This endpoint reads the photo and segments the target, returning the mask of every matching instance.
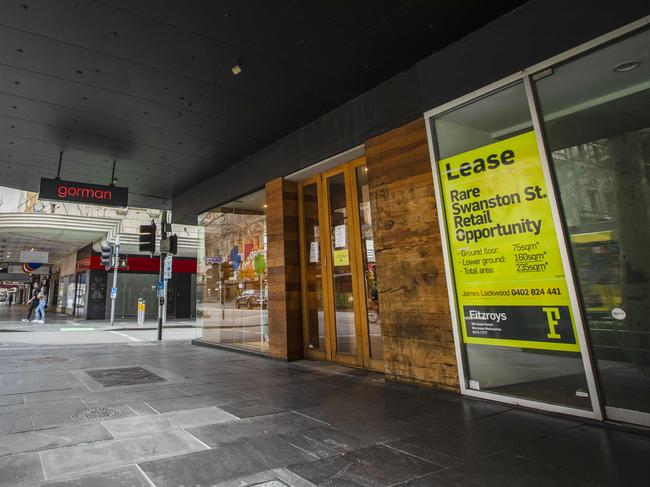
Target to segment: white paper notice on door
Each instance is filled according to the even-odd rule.
[[[334,227],[334,238],[335,242],[334,247],[337,248],[347,248],[347,227],[344,223],[344,225],[338,225]]]
[[[309,261],[309,263],[318,263],[319,261],[319,242],[313,241],[315,242],[310,242]]]
[[[370,239],[365,239],[367,261],[371,263],[375,263],[375,258],[374,241]]]

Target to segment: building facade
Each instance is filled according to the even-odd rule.
[[[197,314],[203,318],[203,336],[197,343],[240,348],[287,360],[305,357],[380,371],[390,380],[455,391],[461,394],[577,416],[650,426],[650,330],[644,316],[650,305],[647,240],[650,88],[650,24],[646,2],[629,2],[622,6],[532,1],[469,36],[173,200],[176,221],[198,222],[204,229],[197,284]]]

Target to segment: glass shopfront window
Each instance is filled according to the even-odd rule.
[[[605,406],[650,414],[650,268],[650,106],[650,31],[646,31],[553,69],[552,74],[538,81],[536,87],[549,152],[556,175],[588,329],[591,340]]]
[[[205,213],[199,216],[199,225],[203,227],[204,248],[197,280],[197,317],[202,323],[202,340],[209,342],[268,353],[268,329],[267,249],[265,203],[265,194],[262,190]]]
[[[440,179],[449,244],[450,264],[453,269],[458,313],[469,388],[514,397],[587,409],[591,408],[584,368],[568,301],[568,291],[543,177],[539,152],[523,83],[518,83],[438,117],[433,122]]]
[[[383,338],[381,331],[377,268],[376,264],[370,199],[370,194],[367,171],[367,166],[363,164],[355,167],[357,187],[361,243],[361,253],[363,266],[368,330],[369,353],[371,357],[383,360]]]
[[[318,187],[318,182],[314,181],[304,186],[302,192],[302,202],[304,237],[304,245],[303,252],[307,257],[304,261],[305,283],[304,302],[306,327],[305,332],[307,336],[307,345],[309,349],[324,351],[326,347],[324,297],[322,281],[321,246]]]
[[[429,120],[440,212],[446,232],[446,262],[452,279],[457,337],[460,344],[464,391],[468,394],[514,402],[526,400],[533,406],[650,426],[650,251],[650,59],[650,31],[646,29],[541,70],[450,110],[437,112]]]

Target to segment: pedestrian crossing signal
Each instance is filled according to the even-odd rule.
[[[112,266],[113,254],[113,247],[110,243],[106,242],[102,242],[100,246],[101,264],[108,270]]]
[[[155,253],[156,247],[156,224],[152,221],[150,225],[140,225],[139,230],[139,252],[149,252],[152,257]]]

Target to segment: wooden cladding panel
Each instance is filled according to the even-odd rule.
[[[299,248],[297,184],[279,178],[266,183],[268,268],[269,352],[271,356],[287,360],[293,360],[302,357],[302,331]]]
[[[368,172],[379,290],[382,331],[384,338],[384,364],[386,377],[394,380],[458,391],[459,384],[439,227],[425,126],[423,118],[366,141],[366,160]]]

